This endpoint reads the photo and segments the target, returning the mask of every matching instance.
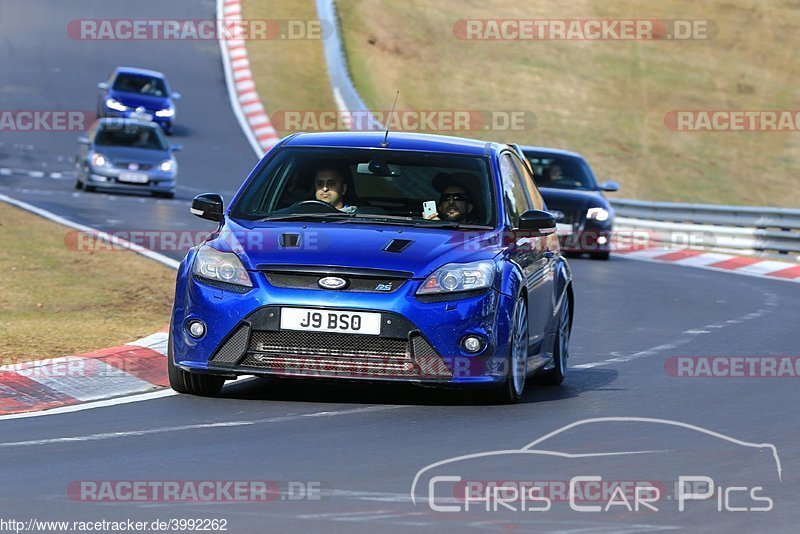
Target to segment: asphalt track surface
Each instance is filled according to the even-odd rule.
[[[664,371],[670,356],[797,356],[800,290],[795,284],[619,259],[603,262],[573,259],[577,308],[571,347],[573,369],[561,388],[530,383],[521,405],[483,406],[470,394],[394,386],[250,379],[229,384],[218,399],[177,396],[30,419],[0,420],[0,519],[78,521],[225,518],[229,532],[298,531],[431,531],[443,529],[584,532],[634,532],[676,528],[718,532],[795,531],[800,518],[800,446],[797,410],[797,378],[678,378]],[[182,142],[180,198],[169,200],[73,192],[71,180],[16,174],[0,177],[0,191],[88,225],[108,230],[121,228],[186,229],[209,227],[188,214],[188,199],[201,190],[233,192],[255,159],[230,110],[216,43],[97,43],[72,41],[65,35],[67,21],[77,18],[214,18],[213,2],[138,3],[5,1],[0,6],[0,52],[6,60],[0,109],[93,108],[96,84],[116,65],[128,63],[164,70],[182,95],[175,142]],[[579,512],[555,497],[549,511],[512,511],[502,507],[456,512],[433,511],[425,494],[433,472],[477,481],[504,480],[566,481],[577,475],[600,475],[607,481],[660,481],[665,494],[655,511],[643,507],[637,514],[615,505],[602,512]],[[320,499],[201,503],[151,501],[101,502],[81,499],[68,491],[78,481],[203,481],[274,481],[284,490],[289,481],[319,483]],[[75,133],[3,133],[0,167],[68,172],[69,165],[57,166],[74,153]],[[671,483],[689,475],[710,477],[722,488],[746,487],[773,499],[769,512],[733,512],[729,508],[763,506],[733,490],[729,502],[713,498],[689,502],[681,513]],[[685,427],[646,421],[604,421],[573,427],[535,447],[574,456],[526,455],[513,453],[546,434],[587,418],[648,417],[689,424],[747,443],[775,444],[781,472],[769,447],[750,447]],[[497,450],[511,451],[438,467],[420,474],[414,505],[410,495],[416,474],[430,464],[458,456]],[[434,503],[460,505],[451,487],[435,485]]]

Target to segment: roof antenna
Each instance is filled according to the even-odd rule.
[[[386,130],[383,142],[381,143],[381,147],[385,148],[389,146],[388,143],[388,138],[390,126],[391,116],[394,113],[396,104],[399,94],[399,90],[398,90],[395,97],[391,111],[387,118]]]

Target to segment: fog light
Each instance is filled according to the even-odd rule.
[[[482,339],[477,336],[471,335],[465,337],[462,341],[462,347],[468,352],[473,353],[477,353],[482,349],[484,344]]]
[[[603,236],[599,236],[601,237],[598,237],[597,241],[599,245],[603,245],[607,244],[608,240],[607,237]]]
[[[190,336],[194,338],[200,338],[205,334],[206,328],[203,322],[198,320],[196,320],[189,323],[187,330]]]

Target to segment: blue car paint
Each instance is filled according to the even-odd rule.
[[[166,78],[162,72],[130,67],[117,67],[109,80],[109,88],[103,92],[101,106],[101,116],[117,118],[127,118],[136,113],[136,109],[140,107],[147,113],[152,115],[152,121],[160,125],[167,132],[171,132],[176,114],[171,117],[157,117],[154,112],[172,107],[174,110],[174,103],[172,97],[172,91]],[[166,87],[166,95],[162,97],[113,90],[113,83],[120,74],[142,75],[160,79]],[[109,108],[106,103],[108,98],[112,98],[130,109],[124,111],[120,111]]]
[[[340,310],[378,311],[397,314],[409,320],[423,335],[453,370],[452,378],[421,378],[415,382],[466,384],[488,384],[501,382],[506,379],[513,306],[517,297],[532,290],[505,239],[509,229],[501,218],[493,230],[480,233],[453,230],[349,224],[334,228],[324,223],[306,222],[255,222],[230,218],[231,209],[262,167],[285,146],[366,148],[380,150],[382,135],[342,132],[327,134],[297,134],[282,140],[257,164],[225,210],[225,221],[200,245],[190,250],[179,267],[170,332],[172,356],[176,365],[185,371],[217,374],[230,377],[239,374],[260,374],[222,368],[208,362],[216,350],[249,315],[266,306],[323,307]],[[373,293],[334,292],[281,288],[270,285],[257,267],[264,264],[362,267],[401,270],[414,274],[400,289],[389,294]],[[438,268],[449,263],[464,263],[490,259],[498,267],[493,287],[477,295],[441,302],[421,302],[415,294],[425,278]],[[192,264],[199,247],[207,244],[222,252],[235,252],[249,273],[254,288],[242,294],[210,286],[192,276]],[[571,296],[571,275],[568,264],[559,254],[548,269],[542,269],[539,279],[550,282],[555,289],[543,334],[529,348],[529,371],[552,366],[553,343],[558,314]],[[430,135],[390,134],[390,149],[484,156],[490,158],[495,191],[502,191],[498,156],[506,145]],[[279,250],[278,234],[294,232],[319,235],[315,249]],[[417,253],[399,256],[381,255],[378,248],[399,235],[420,245]],[[469,333],[485,335],[489,346],[477,354],[468,354],[460,345],[460,340]],[[186,326],[193,318],[203,320],[209,327],[200,340],[187,335]],[[476,249],[462,245],[472,239],[480,239],[489,245]],[[495,194],[496,213],[504,213],[501,195]],[[386,376],[370,380],[393,380]],[[540,303],[528,302],[529,308]],[[410,381],[406,376],[396,380]]]

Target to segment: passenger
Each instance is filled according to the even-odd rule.
[[[451,174],[443,173],[437,174],[433,180],[433,187],[441,193],[437,206],[437,213],[426,218],[430,220],[438,220],[463,223],[473,223],[475,204],[473,197],[468,188],[477,179],[473,174],[466,172],[457,172]]]

